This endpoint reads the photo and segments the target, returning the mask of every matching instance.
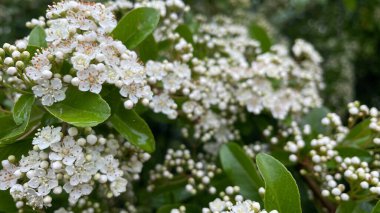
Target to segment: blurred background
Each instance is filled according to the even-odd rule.
[[[265,0],[185,0],[195,11],[210,16],[219,14],[233,17],[249,27],[254,23],[266,31],[271,43],[281,43],[290,44],[297,38],[302,38],[312,43],[324,58],[323,66],[325,75],[326,88],[322,93],[326,106],[341,114],[347,103],[353,100],[358,100],[370,106],[380,107],[380,0]],[[25,27],[25,23],[44,14],[48,4],[52,4],[53,0],[0,0],[0,43],[6,42],[10,43],[27,35],[30,30]]]

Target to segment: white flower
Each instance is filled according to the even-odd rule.
[[[84,54],[76,52],[74,55],[71,59],[71,63],[73,64],[73,68],[77,70],[78,71],[82,71],[88,68],[90,64],[91,58],[88,56]]]
[[[297,39],[292,49],[293,52],[296,57],[302,57],[302,56],[306,57],[311,61],[316,64],[318,64],[322,62],[322,58],[319,54],[314,48],[311,44],[301,39]]]
[[[34,80],[40,80],[42,77],[42,72],[45,71],[50,71],[51,69],[51,64],[49,60],[48,59],[48,55],[51,54],[49,51],[45,50],[44,52],[38,53],[32,58],[31,62],[31,66],[26,67],[25,71],[27,76],[31,79]]]
[[[55,143],[50,146],[50,147],[53,152],[50,152],[49,157],[50,160],[55,161],[62,161],[62,163],[68,166],[69,166],[73,165],[74,161],[82,154],[82,147],[76,144],[75,140],[70,136],[65,136],[63,139],[62,143]]]
[[[38,189],[38,194],[44,196],[49,194],[52,189],[58,186],[58,182],[57,177],[55,173],[51,168],[47,172],[43,169],[36,169],[35,172],[34,176],[29,180],[28,185],[30,187],[36,189]]]
[[[67,19],[61,18],[62,19],[57,19],[49,21],[49,28],[46,29],[46,41],[51,42],[58,41],[56,40],[67,39],[71,33],[69,32],[70,26],[68,22]]]
[[[83,34],[77,34],[75,38],[77,42],[77,44],[75,48],[76,52],[75,55],[82,54],[86,55],[89,60],[91,60],[95,58],[97,54],[98,54],[101,52],[99,48],[99,44],[97,41],[97,40],[99,36],[94,32],[88,32]]]
[[[123,175],[123,171],[122,171],[118,168],[119,166],[119,161],[116,159],[111,155],[108,155],[105,157],[101,159],[99,167],[100,172],[101,172],[106,175],[109,181],[111,182],[115,181],[117,177],[121,177]]]
[[[126,191],[126,189],[128,182],[126,179],[119,177],[118,177],[110,184],[110,188],[112,192],[115,195],[113,196],[118,196],[122,193]]]
[[[27,188],[25,192],[26,195],[27,205],[31,206],[31,207],[40,209],[43,208],[44,204],[43,200],[43,196],[39,195],[36,191],[30,188]]]
[[[215,200],[209,203],[210,210],[213,212],[222,212],[226,207],[226,203],[219,198],[216,198]]]
[[[71,185],[70,183],[66,183],[63,187],[66,192],[69,193],[69,201],[71,204],[75,204],[81,196],[88,195],[92,192],[93,188],[91,185],[87,184],[83,184],[75,186]]]
[[[120,90],[120,94],[124,97],[126,97],[134,103],[137,103],[139,99],[144,98],[151,99],[153,94],[151,90],[150,86],[141,84],[132,84],[128,85],[123,85],[121,89]]]
[[[176,61],[176,62],[173,63],[172,71],[181,78],[184,79],[190,79],[191,75],[191,71],[187,64],[184,64]]]
[[[120,57],[127,49],[120,41],[116,41],[109,37],[101,37],[101,38],[97,40],[100,42],[100,47],[99,45],[100,53],[105,57],[104,59],[106,63],[107,64],[114,67],[118,67],[120,64]]]
[[[39,166],[41,161],[40,154],[36,151],[32,150],[30,151],[29,151],[27,156],[22,156],[19,163],[20,171],[25,173],[31,170],[37,169]]]
[[[166,76],[167,73],[164,68],[162,64],[162,63],[157,62],[153,61],[148,61],[146,64],[146,74],[150,77],[152,77],[156,80],[162,80],[164,76]]]
[[[96,23],[92,20],[86,17],[85,12],[86,10],[82,11],[81,11],[74,13],[69,13],[73,16],[67,16],[67,18],[73,28],[77,28],[84,31],[96,31],[97,27]],[[88,11],[91,11],[92,8],[88,8],[91,9]],[[81,6],[83,6],[82,4]]]
[[[102,88],[102,84],[106,81],[107,77],[106,73],[103,70],[99,70],[98,66],[92,64],[89,68],[81,71],[77,71],[77,75],[80,81],[79,84],[79,90],[84,91],[90,91],[97,94],[100,93],[100,92]]]
[[[143,66],[139,63],[138,64],[137,58],[132,58],[130,59],[121,61],[121,63],[120,65],[122,69],[119,71],[119,75],[121,76],[123,82],[128,85],[132,83],[142,83],[145,78],[145,70]]]
[[[61,101],[65,99],[65,88],[63,88],[61,80],[57,78],[53,78],[52,80],[41,80],[36,83],[38,83],[37,85],[32,87],[33,93],[38,97],[42,97],[42,104],[46,106],[51,106],[53,103]]]
[[[155,113],[161,112],[165,114],[171,114],[173,111],[172,107],[176,104],[175,103],[173,99],[171,99],[169,95],[165,93],[162,94],[154,96],[151,104],[153,109]]]
[[[182,82],[183,84],[183,79],[178,76],[178,75],[174,73],[170,73],[164,77],[162,81],[163,83],[164,89],[172,91],[176,91],[181,88]]]
[[[0,170],[0,190],[6,190],[11,187],[15,185],[17,183],[18,177],[14,175],[14,173],[17,169],[17,167],[6,160],[5,160],[2,162],[3,168],[4,169]]]
[[[136,158],[134,158],[132,157],[128,163],[127,171],[131,172],[132,173],[139,173],[141,172],[143,167],[143,163]]]
[[[23,186],[19,184],[17,184],[13,185],[10,189],[10,193],[13,198],[13,199],[18,200],[22,199],[25,195],[25,190]]]
[[[75,165],[67,166],[65,169],[67,173],[70,177],[70,185],[75,186],[76,186],[83,183],[88,183],[91,179],[93,175],[97,172],[97,169],[94,162],[90,161],[91,162],[86,162],[85,156],[81,155],[83,156],[78,157],[74,164]]]
[[[36,136],[33,140],[31,144],[36,145],[42,150],[47,148],[52,144],[60,142],[61,138],[61,127],[58,127],[54,128],[49,126],[45,126],[47,127],[43,127],[37,134],[36,132]]]
[[[250,211],[252,210],[248,207],[250,206],[245,205],[245,203],[239,203],[231,207],[231,213],[253,213],[256,211]]]

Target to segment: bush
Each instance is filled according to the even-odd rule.
[[[7,212],[43,211],[54,212],[269,212],[291,213],[303,212],[380,212],[379,197],[380,193],[379,170],[380,164],[379,111],[357,102],[348,103],[347,120],[325,107],[320,93],[324,86],[322,58],[311,44],[302,39],[297,39],[289,46],[274,42],[269,27],[264,25],[254,16],[242,16],[249,7],[249,2],[243,1],[220,2],[214,10],[202,14],[180,0],[131,2],[122,0],[100,3],[83,2],[68,0],[52,4],[43,17],[27,22],[26,26],[32,29],[28,36],[0,48],[0,126],[0,157],[2,161],[0,173],[0,211]],[[233,13],[230,17],[217,14],[230,6]]]

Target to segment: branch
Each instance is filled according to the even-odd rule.
[[[310,189],[312,190],[314,197],[316,197],[318,200],[322,205],[324,207],[328,210],[329,213],[335,213],[336,211],[336,206],[331,202],[321,195],[321,191],[319,185],[315,180],[310,177],[306,175],[301,175],[306,182]],[[308,168],[308,166],[306,163],[302,162],[301,162],[300,166]]]

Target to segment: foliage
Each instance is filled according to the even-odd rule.
[[[273,3],[253,3],[261,6],[259,15],[250,15],[250,2],[245,0],[201,1],[136,1],[118,0],[99,3],[66,0],[50,5],[43,17],[26,22],[30,35],[13,42],[17,36],[13,35],[0,49],[0,195],[0,212],[168,212],[172,213],[195,212],[269,212],[273,213],[328,212],[378,212],[380,191],[380,115],[378,109],[356,102],[349,103],[347,110],[340,101],[329,105],[330,96],[325,98],[332,111],[326,107],[320,94],[327,82],[326,94],[335,87],[328,78],[324,81],[323,70],[333,69],[322,62],[324,58],[339,55],[345,46],[334,54],[322,49],[323,58],[311,44],[302,39],[296,39],[287,45],[281,43],[283,33],[292,32],[279,24],[292,23],[299,16],[293,15],[278,19],[277,12],[269,19],[280,34],[276,34],[260,16],[274,11]],[[296,14],[337,4],[320,1],[313,3],[305,1],[297,6]],[[345,11],[353,16],[367,5],[353,0],[340,2]],[[346,60],[356,59],[363,49],[357,49],[353,56],[347,56]],[[346,112],[347,119],[334,111]],[[232,15],[226,16],[228,9]]]

